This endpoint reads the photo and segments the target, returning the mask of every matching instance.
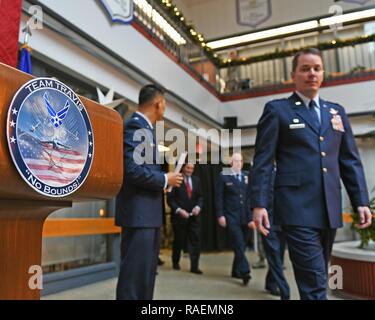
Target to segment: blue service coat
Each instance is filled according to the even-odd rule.
[[[165,176],[161,169],[161,165],[156,163],[156,157],[158,156],[157,145],[153,132],[145,119],[138,114],[134,113],[124,124],[124,178],[122,187],[116,199],[116,212],[115,221],[116,225],[124,227],[143,228],[157,228],[162,226],[163,216],[162,200],[165,183]],[[142,159],[148,160],[141,165]]]
[[[233,175],[225,174],[221,173],[217,183],[216,194],[216,213],[218,218],[224,216],[229,224],[235,224],[239,225],[248,224],[251,220],[251,216],[249,200],[249,190],[248,186],[249,180],[249,173],[245,171],[241,171],[241,182]]]
[[[321,121],[320,129],[315,125],[314,121],[307,108],[295,92],[290,98],[275,100],[267,103],[258,124],[251,188],[251,208],[260,207],[268,208],[271,174],[275,160],[277,168],[275,180],[274,201],[274,215],[275,223],[281,225],[291,225],[322,228],[337,228],[342,226],[341,186],[340,179],[342,179],[354,208],[369,205],[368,194],[362,165],[349,122],[344,109],[341,105],[320,99]],[[341,121],[343,130],[336,124]],[[335,127],[332,122],[336,122]]]

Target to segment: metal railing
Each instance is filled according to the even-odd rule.
[[[171,19],[166,15],[162,16],[186,39],[186,44],[178,45],[156,24],[150,16],[135,6],[135,23],[142,27],[145,32],[162,46],[173,58],[198,79],[221,95],[226,96],[238,95],[240,93],[268,91],[287,87],[292,85],[291,75],[292,56],[280,58],[272,58],[258,62],[252,62],[242,65],[223,67],[216,64],[207,57],[204,51],[199,43],[195,42]],[[324,50],[322,50],[325,70],[325,78],[327,82],[333,79],[351,78],[369,74],[375,74],[375,42],[362,43]]]

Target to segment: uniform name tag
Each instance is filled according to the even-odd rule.
[[[291,129],[300,129],[305,128],[305,124],[303,123],[299,124],[290,124],[289,127]]]
[[[233,184],[233,182],[228,182],[227,181],[226,186],[232,186]]]

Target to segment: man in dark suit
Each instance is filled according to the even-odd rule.
[[[293,59],[292,74],[296,90],[289,98],[276,100],[267,103],[258,124],[251,189],[251,205],[253,209],[253,220],[261,232],[265,235],[269,234],[268,204],[271,176],[275,160],[277,167],[274,198],[274,215],[275,223],[282,226],[286,236],[290,256],[301,299],[327,299],[328,264],[337,227],[342,227],[342,215],[340,178],[342,179],[350,198],[354,209],[358,212],[361,223],[360,227],[365,228],[371,225],[371,213],[363,168],[348,119],[344,109],[341,105],[321,99],[318,92],[323,80],[323,63],[321,53],[316,49],[309,49],[297,53]]]
[[[156,160],[158,156],[157,144],[153,130],[154,123],[163,119],[166,103],[162,89],[154,85],[147,85],[142,88],[139,95],[139,109],[124,123],[124,181],[116,200],[116,212],[115,221],[117,225],[122,227],[121,244],[121,262],[116,294],[116,299],[127,300],[149,300],[153,298],[153,294],[160,242],[160,229],[163,217],[162,206],[163,189],[168,185],[178,187],[182,181],[181,174],[170,173],[166,174],[162,172],[160,166]]]
[[[243,156],[239,153],[233,153],[231,161],[231,168],[223,170],[219,178],[216,190],[216,211],[218,222],[221,227],[228,227],[231,242],[234,252],[234,258],[232,266],[232,277],[241,279],[246,286],[251,278],[250,273],[250,267],[245,254],[247,240],[249,235],[249,225],[251,221],[250,216],[250,209],[248,199],[248,172],[242,171],[243,163]]]
[[[191,265],[190,272],[197,274],[202,274],[202,272],[199,268],[200,246],[200,215],[203,204],[203,199],[200,180],[198,176],[193,176],[195,164],[187,163],[182,168],[183,178],[183,182],[180,188],[174,188],[171,192],[167,194],[167,198],[168,204],[171,208],[171,221],[173,229],[174,238],[173,239],[172,262],[174,270],[180,270],[179,260],[180,261],[181,252],[184,248],[185,244],[187,244],[187,248],[190,258]]]

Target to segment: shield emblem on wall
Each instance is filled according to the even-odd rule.
[[[267,20],[271,17],[271,0],[236,0],[237,23],[241,25],[250,26],[255,28]]]
[[[101,2],[108,13],[111,16],[112,22],[130,23],[132,21],[133,17],[133,1],[131,0],[101,0]]]

